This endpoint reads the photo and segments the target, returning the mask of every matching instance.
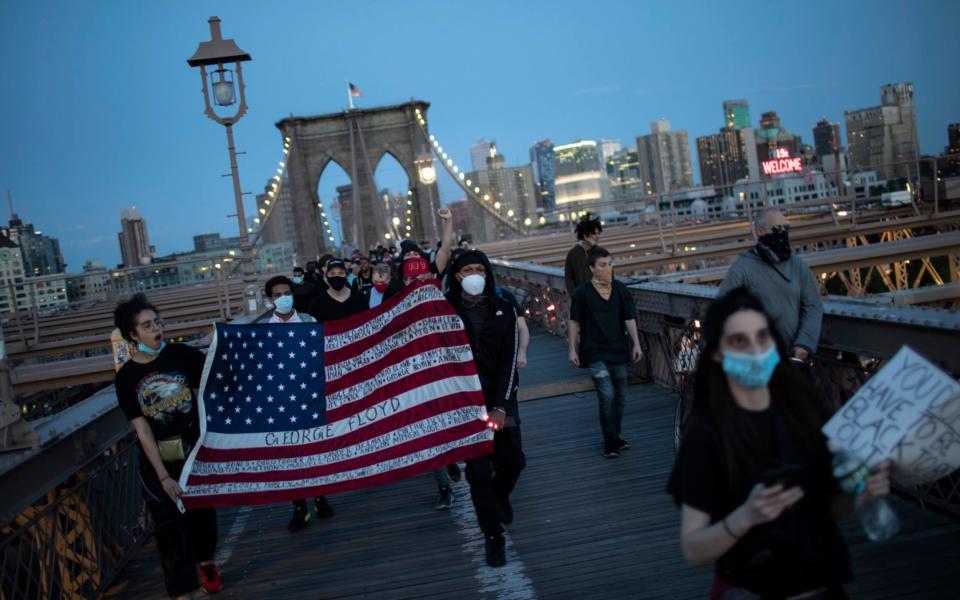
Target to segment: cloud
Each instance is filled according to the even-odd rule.
[[[609,95],[620,91],[622,87],[618,84],[612,84],[610,85],[606,85],[589,88],[580,89],[573,92],[573,96],[590,95]]]

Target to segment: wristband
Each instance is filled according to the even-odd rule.
[[[505,415],[506,415],[506,411],[504,408],[500,407],[495,407],[491,410],[494,411],[500,412]]]
[[[161,479],[160,480],[161,484],[168,479],[173,480],[173,478],[169,475]]]
[[[742,536],[739,536],[733,533],[727,522],[727,518],[725,516],[721,522],[726,533],[731,537],[737,540],[741,539]]]

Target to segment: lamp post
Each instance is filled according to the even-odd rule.
[[[433,216],[436,212],[432,190],[432,186],[436,181],[436,168],[434,167],[433,160],[429,153],[421,155],[419,159],[415,161],[418,171],[418,175],[420,183],[426,186],[428,194],[429,215],[431,216],[431,220],[433,237],[437,238],[436,224]],[[427,233],[423,231],[423,236]],[[426,227],[427,223],[422,224]]]
[[[248,284],[254,284],[255,278],[252,257],[252,250],[246,224],[245,212],[243,206],[232,127],[247,111],[241,63],[252,59],[250,55],[240,49],[232,39],[222,39],[219,17],[213,16],[208,21],[211,33],[211,40],[200,43],[196,52],[187,62],[192,67],[199,67],[205,104],[205,114],[212,120],[224,126],[226,130],[237,216],[241,242],[241,252],[240,261],[243,281]],[[234,114],[230,116],[220,116],[215,111],[210,99],[210,88],[212,88],[214,105],[225,107],[237,104],[237,87],[239,90],[239,103]],[[215,67],[208,77],[207,66]],[[232,65],[233,69],[226,67]]]

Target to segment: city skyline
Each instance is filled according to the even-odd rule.
[[[363,92],[357,106],[377,106],[416,97],[431,102],[429,124],[459,164],[470,164],[470,146],[480,138],[493,140],[512,166],[524,164],[534,141],[550,138],[558,146],[580,139],[619,139],[627,144],[648,131],[648,123],[664,117],[694,140],[722,128],[721,101],[747,99],[754,128],[761,113],[776,110],[784,126],[813,146],[812,130],[821,117],[843,124],[844,111],[875,106],[881,85],[912,81],[916,90],[920,150],[925,154],[939,153],[947,144],[947,125],[960,119],[960,83],[948,75],[960,44],[949,28],[960,14],[960,6],[939,3],[863,2],[840,6],[813,2],[800,7],[772,7],[758,2],[738,12],[736,24],[717,7],[704,2],[697,22],[685,21],[685,8],[622,5],[582,15],[574,4],[494,5],[481,11],[437,4],[414,13],[390,7],[373,16],[362,10],[290,4],[283,11],[223,3],[195,7],[185,3],[149,7],[18,4],[1,8],[4,65],[11,88],[3,98],[7,134],[0,143],[3,185],[14,190],[14,211],[60,241],[70,271],[77,272],[85,260],[101,258],[108,266],[121,262],[116,236],[120,211],[136,205],[150,224],[151,241],[161,255],[190,248],[193,234],[212,232],[236,236],[229,180],[219,177],[228,167],[223,129],[203,117],[198,75],[184,61],[208,35],[206,17],[218,13],[225,33],[254,57],[244,69],[251,111],[236,127],[243,190],[256,194],[281,158],[281,138],[272,123],[288,115],[336,112],[346,107],[346,81],[354,81]],[[535,65],[536,25],[549,26],[557,48],[566,40],[636,57],[637,75],[623,75],[616,61],[558,53],[558,64]],[[392,48],[404,26],[421,29],[439,50],[410,61]],[[787,24],[782,40],[772,39],[768,51],[760,51],[750,32],[772,21]],[[403,189],[397,168],[377,173],[379,188]],[[743,28],[744,35],[719,42],[709,32],[719,26]],[[463,196],[451,181],[440,175],[441,196],[446,202]],[[690,40],[683,49],[666,43],[680,28]],[[651,65],[637,51],[636,39],[644,39],[643,50],[666,64]],[[711,69],[704,57],[740,68]],[[321,28],[324,52],[313,51],[318,33],[310,27]],[[320,185],[324,202],[333,202],[335,193],[325,191],[326,175]],[[369,31],[372,39],[358,43],[354,31]],[[290,24],[289,11],[311,16]],[[542,65],[532,86],[529,72]],[[483,31],[496,31],[493,45]],[[694,181],[702,180],[694,159]],[[256,210],[250,195],[246,213]],[[502,69],[507,60],[518,69]]]

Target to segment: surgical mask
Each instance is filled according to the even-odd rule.
[[[346,286],[347,278],[343,276],[335,276],[333,277],[328,277],[327,279],[328,283],[333,290],[338,291],[342,290]]]
[[[148,346],[141,342],[137,344],[138,351],[147,355],[154,357],[160,354],[164,349],[166,345],[166,341],[162,341],[160,347],[156,350]]]
[[[595,246],[597,242],[593,239],[589,237],[584,237],[584,241],[587,245],[591,246]]]
[[[292,279],[293,283],[298,285],[303,283],[305,277],[301,276],[294,276]]]
[[[472,274],[463,278],[461,285],[463,289],[467,294],[475,296],[481,295],[485,289],[486,281],[484,276],[477,274]]]
[[[792,251],[789,240],[789,231],[786,227],[778,226],[771,232],[763,235],[758,238],[758,242],[772,253],[781,262],[788,260],[790,258]]]
[[[276,312],[280,314],[286,314],[290,313],[294,305],[294,300],[292,295],[284,295],[272,301]]]
[[[723,352],[723,360],[722,367],[727,376],[745,388],[755,389],[766,386],[769,382],[776,367],[779,363],[780,358],[775,345],[771,345],[769,349],[759,354],[749,354],[730,352]]]
[[[373,286],[379,293],[384,293],[388,286],[388,282],[375,282],[374,281]]]

